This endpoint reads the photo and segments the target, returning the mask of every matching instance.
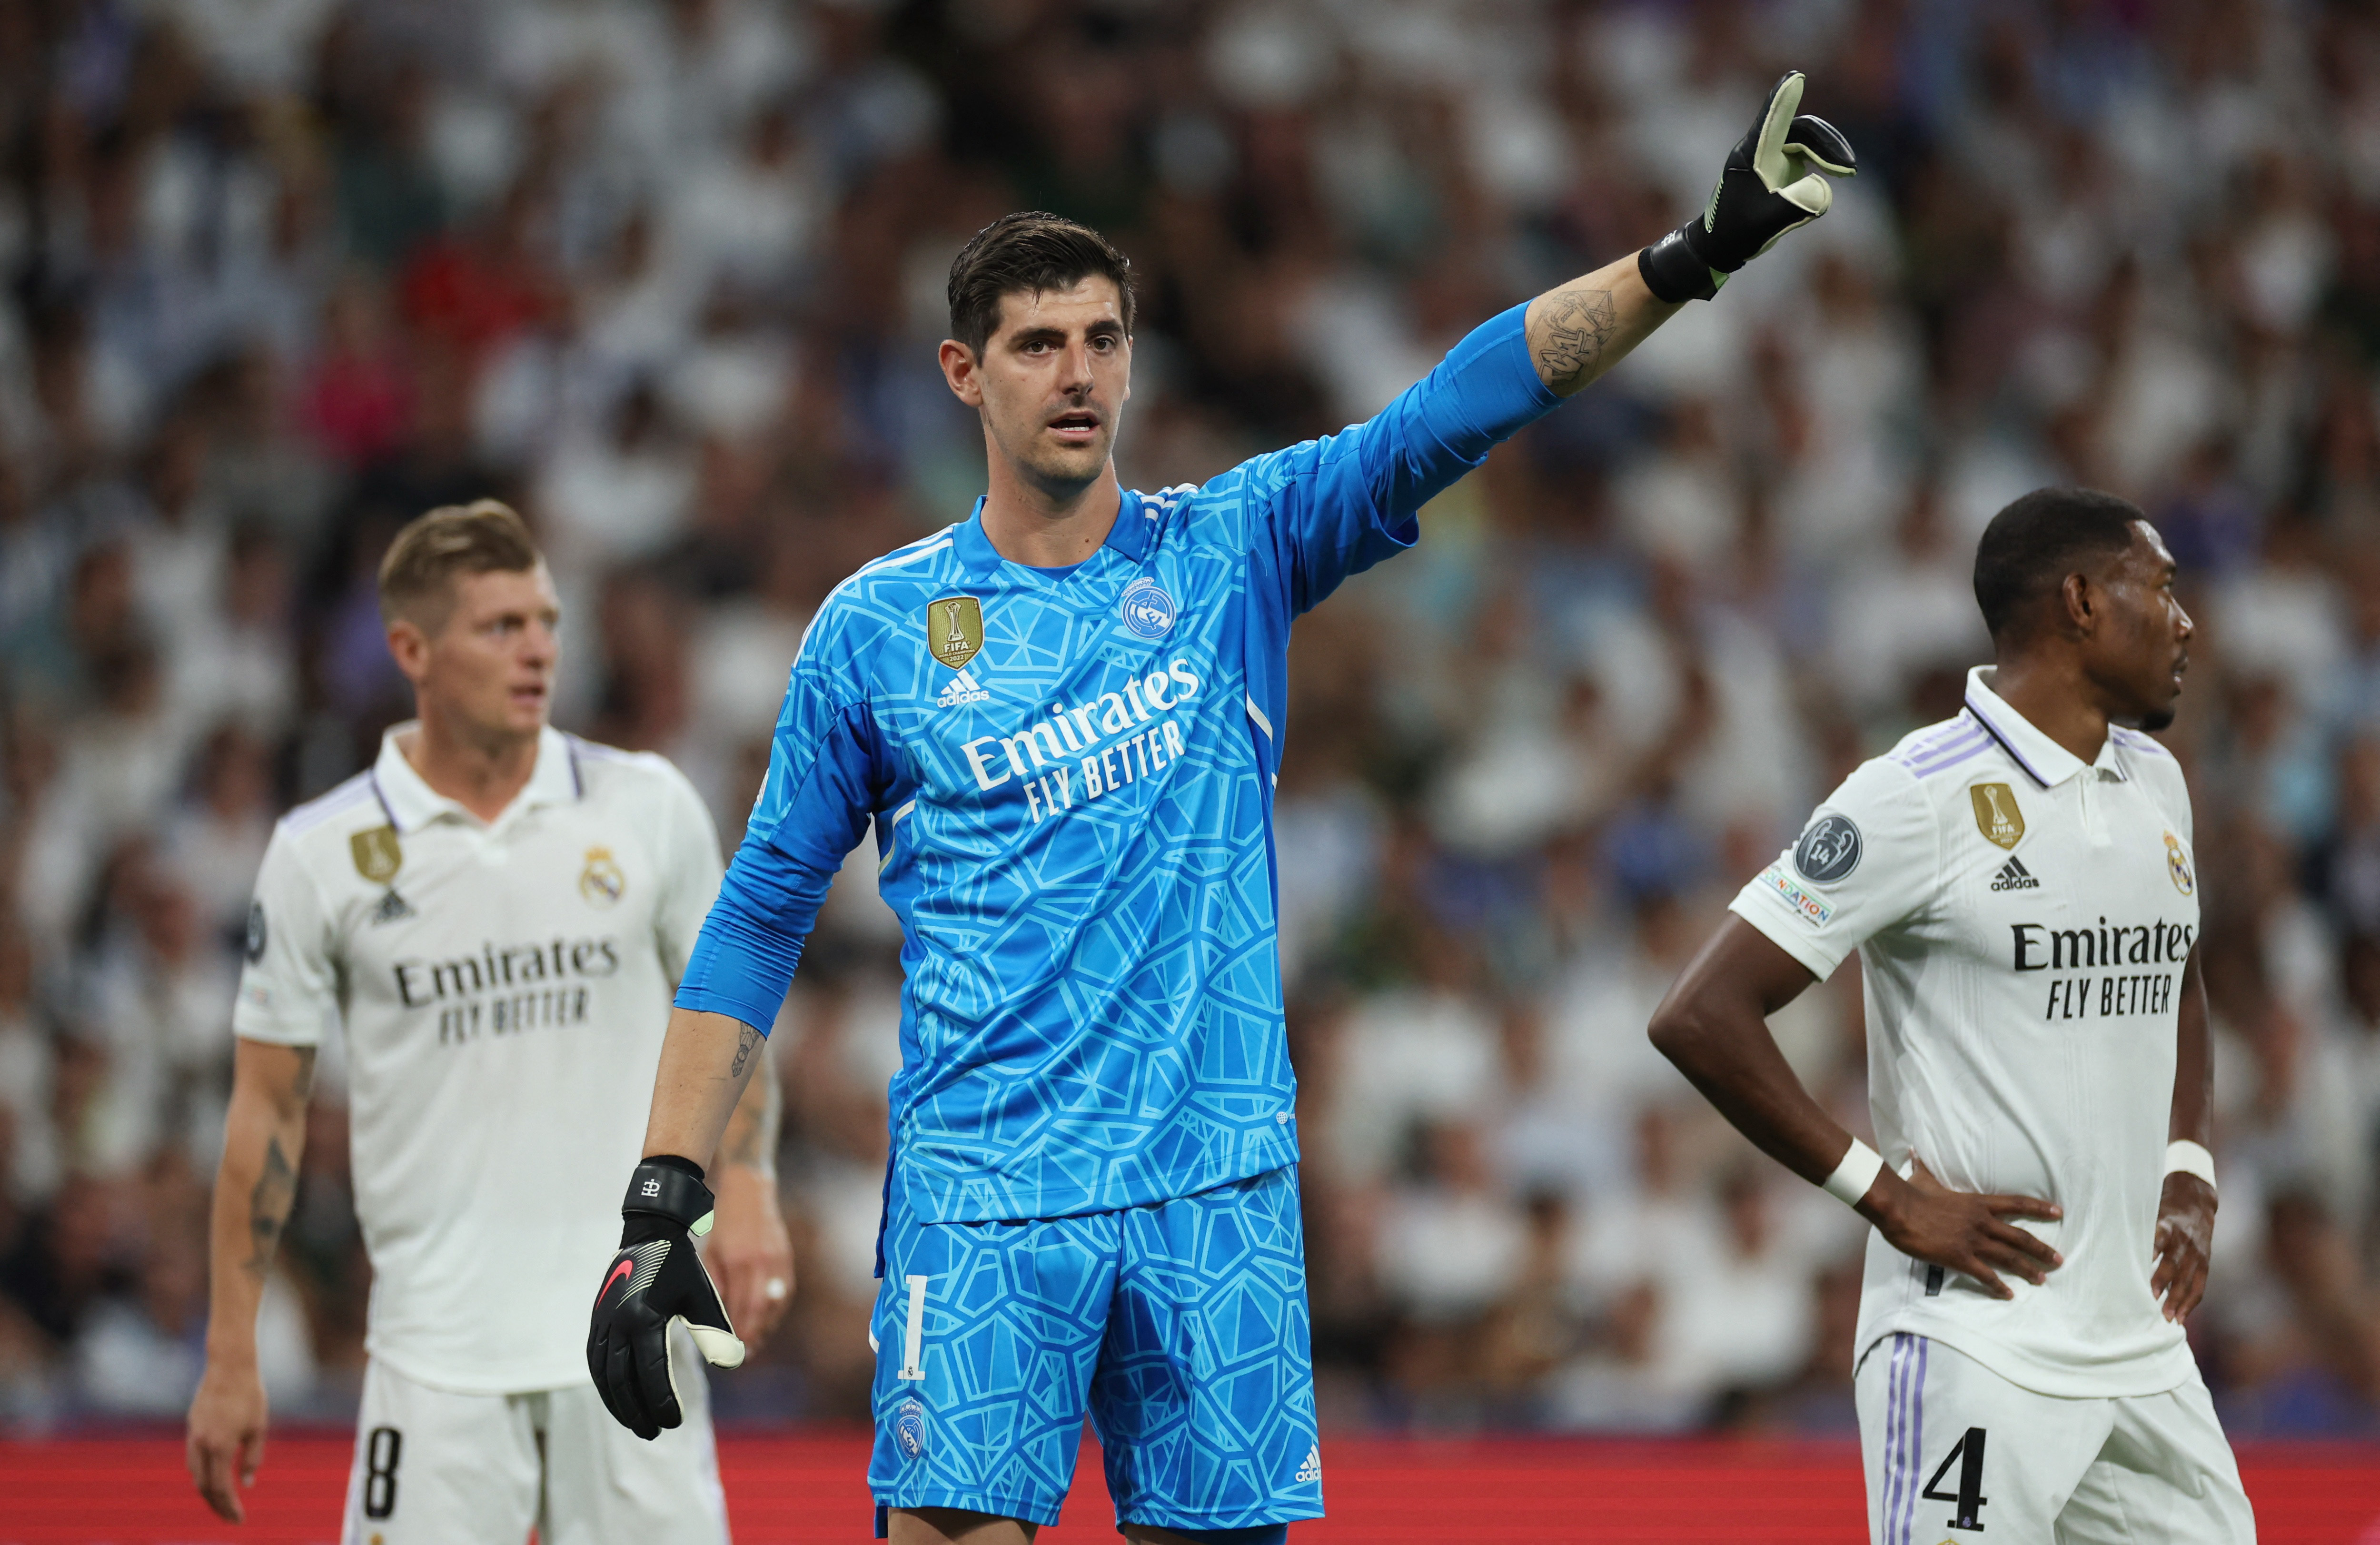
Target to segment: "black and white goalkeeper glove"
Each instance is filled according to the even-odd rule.
[[[1703,213],[1639,253],[1640,273],[1656,298],[1668,302],[1712,298],[1730,274],[1769,249],[1782,235],[1821,216],[1831,207],[1832,190],[1825,174],[1856,176],[1855,153],[1843,135],[1820,116],[1795,114],[1806,83],[1801,71],[1787,72],[1771,91],[1761,116],[1730,153]]]
[[[671,1322],[683,1320],[705,1361],[728,1369],[741,1365],[746,1350],[731,1325],[722,1302],[693,1243],[711,1227],[714,1200],[698,1166],[676,1156],[656,1156],[643,1161],[633,1173],[623,1208],[624,1228],[621,1247],[608,1269],[594,1306],[587,1355],[592,1380],[607,1408],[621,1424],[649,1441],[683,1421],[683,1409],[673,1377],[668,1344]]]

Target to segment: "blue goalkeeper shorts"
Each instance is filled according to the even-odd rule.
[[[1241,1539],[1280,1539],[1280,1526],[1323,1515],[1299,1196],[1293,1168],[1285,1167],[1190,1197],[1122,1210],[1036,1221],[919,1223],[891,1187],[883,1246],[884,1274],[873,1314],[875,1437],[869,1472],[881,1538],[886,1510],[947,1506],[1053,1525],[1070,1486],[1087,1414],[1099,1433],[1118,1521]]]

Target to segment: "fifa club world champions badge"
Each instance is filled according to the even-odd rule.
[[[954,671],[965,665],[980,651],[983,640],[983,621],[979,600],[971,596],[955,596],[935,600],[927,607],[926,630],[929,651],[941,664]]]
[[[2012,850],[2022,837],[2025,830],[2024,821],[2010,785],[2003,783],[1986,783],[1971,786],[1969,793],[1978,830],[1985,839],[2005,849]]]
[[[402,868],[403,857],[396,831],[389,824],[354,833],[350,839],[351,855],[357,872],[370,883],[383,885],[390,883]]]

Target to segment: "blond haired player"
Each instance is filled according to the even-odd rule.
[[[237,1008],[234,1093],[214,1198],[207,1369],[188,1418],[189,1471],[210,1506],[236,1522],[261,1460],[267,1413],[253,1337],[262,1280],[292,1201],[317,1043],[334,1018],[346,1036],[356,1205],[374,1271],[364,1389],[343,1535],[353,1545],[522,1541],[533,1527],[543,1545],[725,1540],[726,1516],[707,1417],[647,1445],[610,1420],[590,1384],[576,1329],[588,1283],[609,1259],[615,1177],[636,1160],[672,994],[722,870],[714,827],[688,783],[662,758],[592,746],[546,724],[557,654],[555,591],[526,527],[510,509],[485,501],[426,514],[395,538],[379,576],[389,648],[415,690],[419,718],[388,732],[374,767],[282,820],[259,874]],[[791,1289],[792,1257],[775,1199],[773,1079],[753,1079],[720,1147],[718,1221],[709,1252],[737,1322],[763,1333]],[[678,1380],[698,1412],[703,1381],[689,1364]]]
[[[2255,1535],[2236,1466],[2181,1328],[2203,1294],[2216,1205],[2208,1031],[2197,949],[2200,918],[2189,794],[2178,764],[2149,735],[2172,722],[2193,626],[2174,594],[2175,562],[2138,508],[2105,493],[2045,488],[1996,515],[1979,543],[1973,581],[1998,663],[1971,672],[1963,712],[1858,768],[1819,808],[1795,845],[1750,883],[1653,1019],[1652,1039],[1755,1143],[1871,1220],[1854,1374],[1874,1541],[1888,1545],[1961,1539],[2239,1545]],[[1762,1021],[1857,949],[1862,960],[1876,1152],[1847,1133],[1799,1084]]]

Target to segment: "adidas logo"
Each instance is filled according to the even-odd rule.
[[[987,701],[990,695],[966,669],[958,670],[937,700],[937,707],[943,709]]]
[[[1321,1478],[1321,1466],[1318,1445],[1310,1447],[1308,1454],[1294,1476],[1295,1484],[1318,1484]]]
[[[2040,888],[2040,882],[2032,876],[2019,859],[2011,857],[1999,870],[1988,887],[1993,893]]]
[[[416,910],[392,887],[371,913],[371,921],[376,926],[402,920],[417,916]]]

